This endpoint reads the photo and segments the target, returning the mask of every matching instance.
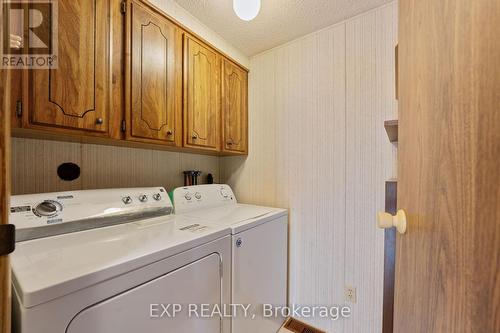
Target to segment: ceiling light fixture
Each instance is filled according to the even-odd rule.
[[[261,0],[233,0],[233,8],[237,16],[241,19],[245,21],[250,21],[254,19],[259,13],[261,5]]]

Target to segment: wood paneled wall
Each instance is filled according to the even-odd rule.
[[[371,13],[348,21],[346,25],[346,49],[347,95],[346,112],[347,118],[346,167],[346,199],[346,282],[357,287],[359,303],[354,307],[353,317],[346,322],[346,332],[380,332],[382,327],[384,240],[384,231],[376,228],[376,212],[385,210],[385,181],[396,177],[396,147],[389,142],[383,124],[385,120],[397,118],[397,102],[395,98],[395,64],[394,49],[397,42],[397,5],[393,4]]]
[[[163,186],[168,190],[184,185],[182,171],[195,169],[203,171],[202,180],[206,177],[207,173],[212,173],[216,181],[219,179],[219,158],[215,156],[209,156],[163,151],[63,142],[17,138],[12,138],[12,194],[40,193],[47,192],[86,189]],[[61,180],[57,175],[57,167],[64,162],[70,162],[78,164],[81,168],[81,175],[79,179],[69,182]]]
[[[383,125],[384,120],[396,118],[397,114],[397,103],[394,96],[394,48],[397,42],[397,3],[392,3],[254,57],[250,65],[249,157],[222,157],[220,178],[235,188],[238,199],[243,202],[286,207],[290,209],[290,304],[335,305],[344,304],[344,285],[351,285],[357,288],[357,303],[352,305],[352,318],[340,321],[304,319],[330,332],[382,332],[383,256],[384,231],[376,229],[375,217],[377,211],[384,209],[385,180],[396,176],[396,147],[388,142]]]

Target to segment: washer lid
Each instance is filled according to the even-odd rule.
[[[233,204],[235,205],[230,205],[212,208],[208,209],[198,210],[184,214],[186,216],[196,218],[202,218],[207,221],[211,221],[211,225],[217,225],[221,227],[230,227],[233,234],[252,228],[256,226],[270,221],[283,216],[287,215],[287,210],[283,209],[243,204]]]
[[[61,235],[18,243],[16,250],[11,257],[14,286],[20,297],[24,307],[29,308],[136,269],[230,234],[230,229],[213,225],[209,226],[198,219],[184,216],[167,216],[114,226]]]

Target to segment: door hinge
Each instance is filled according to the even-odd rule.
[[[126,132],[126,121],[124,120],[122,120],[121,129],[122,132]]]
[[[121,4],[121,12],[122,14],[126,14],[127,10],[127,3],[126,1],[122,1]]]
[[[15,249],[15,226],[11,224],[2,224],[4,225],[0,225],[0,256],[8,255],[14,251]]]
[[[16,103],[16,117],[21,118],[22,116],[22,101],[18,100]]]

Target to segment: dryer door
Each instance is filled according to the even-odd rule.
[[[207,304],[220,306],[222,302],[220,256],[214,253],[142,285],[83,310],[72,320],[67,329],[66,333],[135,333],[139,332],[156,333],[174,332],[183,333],[220,333],[222,329],[222,323],[219,315],[212,318],[202,318],[199,304]],[[193,310],[193,316],[189,317],[189,303],[198,305],[197,311],[200,315],[198,318]],[[174,304],[182,305],[182,311],[174,314]]]
[[[267,304],[275,306],[285,306],[287,302],[287,217],[282,217],[249,230],[233,235],[232,290],[232,304],[252,305],[251,310],[252,314],[244,317],[244,311],[237,312],[232,321],[232,333],[273,333],[278,331],[284,320],[282,317],[264,316],[263,305]]]

